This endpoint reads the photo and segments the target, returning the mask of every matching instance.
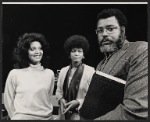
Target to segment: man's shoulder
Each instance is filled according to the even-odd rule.
[[[142,47],[140,48],[144,47],[142,48],[148,48],[148,42],[144,41],[137,41],[135,42],[130,42],[130,46],[137,48]]]
[[[141,56],[145,56],[144,57],[148,56],[148,43],[144,41],[138,41],[134,42],[130,42],[129,44],[129,48],[128,46],[126,53],[127,57],[131,57],[132,59],[136,59]]]
[[[136,50],[137,53],[140,52],[138,53],[143,52],[147,50],[148,50],[148,42],[144,41],[137,41],[135,42],[130,42],[129,44],[129,48],[127,49],[132,51],[130,52],[135,52]]]

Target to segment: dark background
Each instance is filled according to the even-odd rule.
[[[126,33],[128,41],[138,41],[142,40],[147,41],[147,19],[148,21],[147,14],[147,4],[118,4],[114,5],[94,4],[70,4],[66,5],[64,4],[30,5],[16,5],[2,4],[2,39],[3,37],[2,44],[2,78],[3,92],[6,79],[8,74],[11,69],[13,69],[12,52],[15,46],[19,36],[26,32],[38,32],[43,34],[46,38],[46,39],[50,44],[49,54],[50,58],[50,63],[49,68],[53,70],[55,74],[56,71],[69,64],[69,61],[66,56],[63,47],[64,41],[70,36],[75,34],[79,34],[85,36],[89,41],[90,45],[90,49],[83,62],[91,66],[96,67],[100,60],[105,56],[99,51],[97,41],[97,37],[95,33],[96,25],[96,17],[99,12],[104,9],[109,8],[117,8],[121,10],[126,16],[128,20],[128,25],[126,29]]]

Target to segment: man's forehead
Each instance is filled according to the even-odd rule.
[[[104,27],[109,25],[110,27],[112,25],[119,26],[119,24],[115,16],[111,16],[113,17],[110,17],[102,19],[99,20],[97,26],[100,27]]]

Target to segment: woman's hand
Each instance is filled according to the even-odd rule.
[[[65,104],[66,110],[65,108],[64,114],[71,109],[76,108],[79,106],[79,102],[77,100],[73,100]]]
[[[65,106],[66,102],[64,98],[61,98],[60,101],[60,108],[62,115],[64,112],[66,107]]]

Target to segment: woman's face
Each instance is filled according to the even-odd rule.
[[[42,45],[37,41],[33,41],[32,43],[31,41],[30,47],[28,51],[28,55],[30,60],[32,64],[39,64],[41,61],[43,54]]]
[[[72,48],[71,52],[70,53],[70,57],[73,63],[74,62],[81,62],[84,57],[83,49],[81,48]]]

